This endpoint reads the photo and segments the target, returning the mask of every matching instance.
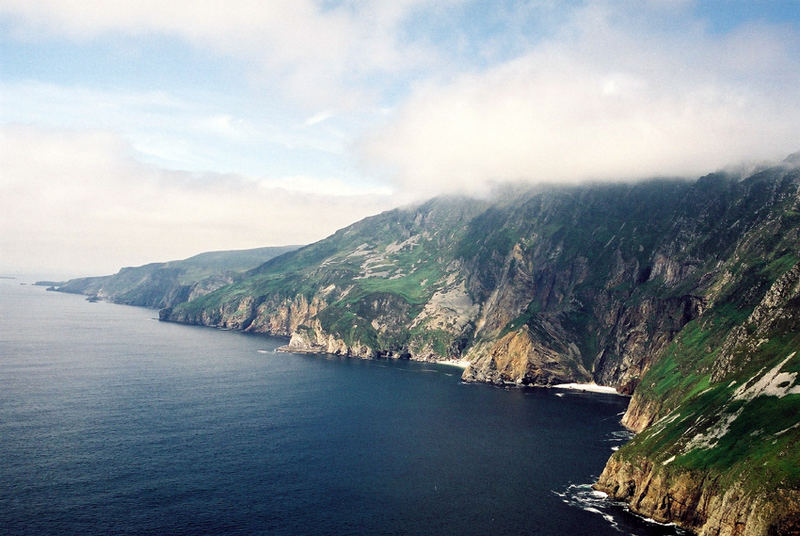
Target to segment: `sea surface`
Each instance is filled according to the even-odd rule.
[[[155,310],[99,303],[6,279],[0,281],[0,534],[163,535],[202,534],[337,535],[356,534],[381,535],[564,535],[673,534],[675,530],[643,521],[598,496],[587,486],[601,471],[608,456],[629,437],[618,422],[628,400],[621,396],[540,389],[521,390],[460,383],[460,368],[403,361],[378,361],[276,353],[283,340],[159,322]]]

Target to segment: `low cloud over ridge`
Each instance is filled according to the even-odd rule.
[[[627,180],[659,176],[696,176],[744,160],[777,159],[797,149],[800,139],[800,61],[791,54],[792,37],[775,27],[752,26],[723,37],[709,35],[702,26],[694,26],[691,33],[660,31],[652,25],[603,7],[582,10],[558,35],[537,45],[528,54],[481,72],[463,75],[449,82],[422,84],[386,124],[361,140],[364,160],[393,179],[399,188],[427,194],[457,191],[483,192],[493,181],[574,182],[589,180]]]

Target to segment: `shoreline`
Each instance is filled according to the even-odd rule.
[[[564,383],[560,384],[556,384],[549,387],[558,389],[562,389],[609,394],[620,396],[630,396],[619,393],[614,387],[599,385],[595,383]]]
[[[453,366],[458,368],[465,369],[470,365],[470,362],[465,360],[441,360],[437,361],[434,361],[434,363],[442,365]]]

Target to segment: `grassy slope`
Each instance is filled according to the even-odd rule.
[[[415,208],[394,210],[366,219],[338,232],[326,239],[266,263],[250,272],[246,279],[175,308],[175,314],[195,315],[205,310],[218,308],[246,297],[290,299],[300,294],[309,299],[322,289],[335,285],[341,291],[348,289],[345,294],[337,297],[318,317],[323,328],[349,344],[359,342],[381,350],[394,350],[408,345],[412,339],[423,345],[427,340],[445,355],[452,339],[441,332],[422,329],[377,331],[371,324],[378,312],[366,305],[377,300],[390,303],[393,310],[405,312],[405,317],[399,320],[407,326],[436,291],[442,288],[453,258],[451,245],[460,241],[465,223],[485,204],[476,200],[443,198],[436,199]]]
[[[212,275],[228,271],[233,272],[242,272],[258,266],[271,259],[295,250],[301,246],[283,246],[281,247],[265,247],[252,249],[223,251],[205,252],[183,260],[165,262],[163,268],[176,268],[181,270],[180,283],[185,284],[190,284]]]

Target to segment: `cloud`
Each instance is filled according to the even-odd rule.
[[[5,0],[0,6],[0,15],[4,14],[15,36],[24,39],[40,39],[46,36],[58,36],[81,42],[99,39],[118,34],[142,37],[152,33],[175,36],[203,50],[257,64],[295,97],[310,102],[330,102],[342,107],[359,105],[370,91],[364,81],[380,85],[384,84],[375,74],[385,77],[393,73],[406,72],[434,62],[437,55],[435,50],[402,38],[401,24],[412,14],[427,6],[442,4],[433,0],[396,0],[381,2],[346,1],[333,4],[311,0],[271,0],[267,2],[230,0],[223,5],[214,0],[173,0],[166,2],[157,0],[85,2],[62,0]]]
[[[337,158],[345,152],[347,141],[336,135],[336,121],[330,117],[316,129],[303,128],[304,115],[287,106],[278,108],[270,103],[253,106],[245,97],[231,104],[224,96],[206,93],[194,94],[183,92],[179,95],[166,90],[142,91],[71,86],[30,81],[0,83],[0,123],[36,124],[44,128],[67,128],[112,131],[127,139],[144,158],[163,167],[195,171],[237,172],[252,175],[270,174],[281,175],[297,173],[298,165],[304,164],[303,174],[315,174],[317,170],[309,169],[311,163],[324,161],[325,157]]]
[[[306,119],[303,124],[307,127],[313,126],[324,122],[332,118],[336,114],[332,111],[328,110],[326,111],[320,112]]]
[[[47,67],[48,55],[24,57],[0,86],[0,122],[5,124],[0,147],[0,211],[0,260],[8,267],[56,266],[63,269],[113,271],[121,265],[185,256],[204,250],[308,242],[379,209],[444,192],[481,192],[501,181],[627,180],[655,175],[698,175],[739,161],[779,158],[798,149],[800,131],[800,49],[796,27],[755,23],[712,28],[693,16],[694,2],[507,2],[499,5],[472,0],[317,1],[295,0],[213,2],[209,0],[75,2],[67,0],[0,0],[0,24],[15,55],[61,49],[65,39],[85,45],[65,49],[102,57],[116,46],[139,48],[157,66],[160,54],[202,71],[201,82],[148,91],[122,89],[132,75],[137,87],[156,87],[162,79],[135,66],[99,89],[91,58],[78,55],[63,65],[66,77]],[[170,55],[176,42],[189,43],[196,53]],[[22,79],[23,73],[37,73],[52,84]],[[16,69],[29,60],[37,69]]]
[[[400,187],[429,195],[444,191],[484,191],[492,181],[571,182],[586,180],[624,180],[667,175],[696,176],[744,159],[775,159],[797,150],[800,137],[800,59],[792,52],[798,41],[785,28],[747,25],[728,35],[710,35],[701,24],[691,21],[661,27],[658,19],[628,15],[621,10],[597,4],[577,11],[556,35],[531,47],[524,55],[480,72],[463,74],[449,82],[421,84],[386,123],[362,138],[360,148],[365,164],[374,172],[390,176]]]
[[[116,272],[121,266],[186,257],[202,251],[314,242],[352,222],[392,205],[385,196],[312,192],[313,178],[308,178],[295,189],[291,180],[276,183],[238,175],[193,174],[166,170],[139,162],[131,147],[116,136],[104,132],[54,130],[12,125],[0,129],[0,187],[4,193],[0,201],[0,257],[3,271],[29,271],[79,274]]]

